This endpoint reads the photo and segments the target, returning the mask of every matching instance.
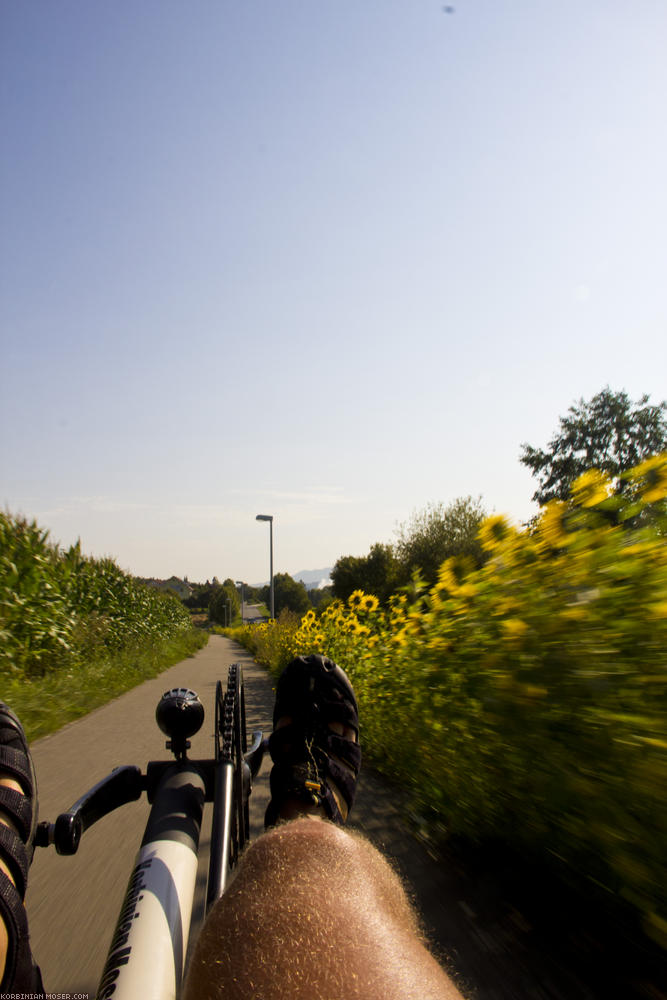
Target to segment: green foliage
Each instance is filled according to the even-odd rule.
[[[190,583],[192,590],[192,596],[183,600],[183,604],[192,610],[197,609],[201,610],[208,609],[213,595],[220,585],[218,580],[216,578],[211,582],[207,580],[204,584],[198,583]]]
[[[307,591],[304,584],[300,581],[295,581],[288,573],[279,573],[274,576],[274,611],[277,618],[283,610],[301,614],[308,610],[311,606]],[[267,604],[271,597],[267,595]]]
[[[443,504],[431,504],[413,515],[412,519],[399,527],[395,553],[399,568],[399,574],[402,584],[406,585],[417,572],[427,583],[432,584],[436,581],[439,568],[444,560],[453,556],[468,555],[475,565],[481,565],[484,558],[478,536],[479,528],[486,515],[481,502],[481,497],[475,498],[468,496],[457,499],[447,506]]]
[[[190,617],[179,601],[137,582],[109,559],[97,560],[83,556],[78,543],[64,552],[48,541],[48,533],[34,523],[0,512],[0,674],[36,677],[63,667],[71,668],[91,659],[125,648],[133,648],[156,637],[166,639],[191,631]]]
[[[229,577],[224,583],[213,590],[209,605],[209,616],[211,621],[223,625],[230,625],[240,614],[240,596],[234,582]]]
[[[357,590],[374,594],[383,606],[387,605],[392,595],[402,588],[410,588],[413,578],[418,577],[431,583],[435,581],[438,569],[443,560],[454,555],[467,554],[479,565],[482,560],[482,550],[477,537],[478,529],[485,515],[480,498],[475,499],[469,496],[457,499],[449,505],[431,504],[422,510],[413,514],[412,519],[399,527],[397,545],[377,543],[372,546],[367,556],[345,556],[338,559],[331,573],[333,596],[345,602]]]
[[[258,605],[262,603],[261,594],[261,588],[255,587],[247,583],[244,583],[244,592],[245,602],[248,604]]]
[[[320,612],[324,610],[333,600],[333,591],[331,585],[319,588],[313,588],[308,591],[309,600],[313,608]]]
[[[21,673],[2,676],[2,698],[16,711],[24,726],[29,741],[42,737],[114,698],[145,680],[156,676],[168,667],[193,654],[208,642],[208,634],[200,630],[190,630],[169,638],[154,635],[150,640],[114,651],[100,649],[96,657],[73,666],[51,671],[39,677],[28,677]]]
[[[247,625],[225,630],[226,636],[240,643],[251,652],[259,662],[269,666],[277,676],[293,656],[295,645],[294,638],[300,627],[301,619],[299,615],[284,608],[276,619],[261,625]]]
[[[502,837],[516,849],[548,859],[636,909],[648,934],[667,947],[667,549],[664,539],[667,455],[649,460],[628,475],[628,489],[617,508],[618,520],[636,524],[623,529],[605,515],[613,484],[591,470],[573,484],[572,503],[551,502],[530,531],[518,531],[499,516],[486,519],[478,537],[487,558],[479,569],[465,554],[449,558],[440,567],[434,585],[410,602],[406,593],[395,595],[384,610],[373,595],[353,592],[346,606],[336,601],[318,618],[312,610],[296,623],[261,625],[238,634],[276,672],[294,655],[318,652],[331,656],[350,674],[359,700],[363,751],[412,795],[415,809],[431,831],[462,834],[477,839]],[[656,510],[653,519],[637,517],[637,507]]]
[[[581,399],[569,408],[567,416],[559,418],[560,430],[549,442],[546,451],[523,443],[520,461],[530,469],[540,483],[532,499],[543,505],[553,499],[567,500],[573,482],[586,471],[595,467],[617,481],[616,488],[622,491],[625,482],[619,477],[648,457],[667,450],[667,402],[649,406],[649,397],[645,394],[634,405],[625,392],[613,393],[608,386],[588,401]]]
[[[346,601],[355,590],[362,590],[375,594],[384,605],[399,584],[399,567],[392,545],[377,543],[372,545],[368,555],[360,557],[346,556],[339,558],[332,570],[331,575],[333,596],[340,600]]]

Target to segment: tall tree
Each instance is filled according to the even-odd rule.
[[[540,485],[531,498],[542,505],[553,499],[567,500],[572,483],[584,472],[592,468],[597,468],[616,481],[617,491],[624,489],[624,481],[618,477],[650,456],[667,450],[667,402],[663,401],[658,405],[649,405],[649,395],[642,396],[634,405],[625,392],[614,392],[607,386],[588,401],[581,399],[570,407],[566,416],[559,418],[560,429],[550,440],[545,451],[525,443],[521,445],[520,461],[529,468]]]
[[[311,603],[306,588],[301,581],[295,581],[288,573],[279,573],[274,575],[274,607],[276,618],[284,608],[285,609],[301,614],[311,609]],[[270,587],[265,587],[262,592],[266,604],[269,600]]]
[[[414,513],[411,519],[399,527],[395,553],[399,566],[399,573],[402,583],[407,584],[416,570],[427,583],[433,585],[437,579],[439,568],[446,559],[458,555],[468,555],[477,566],[483,562],[483,551],[478,536],[479,527],[486,514],[480,497],[467,496],[458,498],[447,506],[441,503],[428,505],[422,510]]]
[[[366,557],[345,556],[338,559],[331,573],[333,596],[345,602],[353,591],[360,590],[375,596],[384,604],[399,585],[398,566],[391,544],[374,543]]]
[[[214,590],[209,603],[209,616],[211,621],[228,625],[240,614],[240,600],[238,591],[233,580],[229,578]]]

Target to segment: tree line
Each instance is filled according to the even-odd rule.
[[[192,611],[208,612],[209,620],[215,624],[226,625],[240,620],[241,610],[240,587],[229,577],[221,583],[215,576],[212,581],[201,583],[189,583],[193,594],[182,602]],[[274,602],[276,616],[285,609],[301,615],[312,608],[317,609],[333,600],[331,587],[307,590],[302,581],[296,581],[287,573],[274,574]],[[255,587],[244,582],[244,603],[268,607],[270,603],[270,586]]]
[[[624,474],[651,456],[667,451],[667,401],[652,406],[646,394],[634,403],[624,391],[614,392],[607,386],[587,401],[582,398],[570,406],[566,415],[559,419],[559,428],[543,450],[526,443],[521,445],[520,462],[530,469],[539,484],[531,499],[542,506],[552,501],[568,502],[572,485],[585,471],[596,468],[613,480],[616,493],[623,494],[630,486]],[[430,587],[436,583],[439,568],[446,559],[456,556],[466,560],[471,568],[480,568],[485,557],[478,535],[480,525],[487,515],[481,497],[466,496],[456,499],[450,505],[430,504],[399,527],[395,544],[374,543],[367,556],[344,556],[337,561],[332,572],[333,596],[345,601],[356,589],[374,594],[385,605],[392,594],[418,584]],[[613,521],[617,507],[612,501],[608,508],[608,517]]]
[[[376,596],[384,606],[393,594],[435,584],[441,564],[450,557],[460,557],[472,568],[480,568],[486,558],[479,539],[479,527],[488,514],[481,498],[467,495],[447,504],[432,502],[398,527],[395,543],[375,542],[365,556],[342,555],[333,566],[331,587],[310,590],[286,573],[274,574],[274,601],[276,617],[285,609],[302,615],[311,608],[321,612],[334,598],[344,601],[357,589]],[[629,488],[624,473],[650,457],[667,451],[667,401],[651,405],[646,394],[634,403],[624,391],[614,392],[607,386],[589,400],[580,399],[571,405],[545,449],[522,443],[519,461],[529,469],[539,485],[532,497],[541,507],[551,501],[569,502],[571,486],[586,470],[597,469],[613,480],[616,493],[621,494]],[[239,590],[230,578],[221,583],[215,579],[210,583],[193,585],[194,595],[183,603],[192,608],[208,608],[210,620],[223,624],[240,616]],[[269,586],[254,588],[245,584],[245,601],[254,604],[270,604]],[[614,503],[609,504],[609,518],[614,518]]]

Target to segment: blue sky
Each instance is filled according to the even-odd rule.
[[[658,402],[667,395],[667,60],[667,6],[663,0],[460,0],[453,15],[431,0],[295,0],[273,2],[218,0],[6,0],[0,6],[1,254],[0,504],[38,520],[63,545],[80,537],[86,553],[112,556],[137,575],[264,580],[268,574],[268,532],[255,513],[275,515],[275,569],[289,572],[331,565],[340,555],[364,553],[427,503],[481,494],[487,508],[521,520],[531,515],[534,482],[518,460],[521,442],[544,446],[571,403],[609,386]]]

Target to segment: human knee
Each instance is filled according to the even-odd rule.
[[[288,892],[308,882],[308,872],[327,872],[327,882],[337,882],[355,861],[358,850],[352,837],[344,830],[331,823],[315,819],[303,818],[279,825],[266,832],[251,845],[243,855],[238,876],[234,883],[262,881],[268,878],[280,884],[282,891]]]
[[[255,995],[275,998],[290,995],[297,999],[318,997],[413,998],[416,982],[423,997],[458,996],[441,991],[443,973],[420,942],[413,913],[400,881],[383,857],[361,836],[327,822],[304,819],[277,826],[259,838],[245,851],[236,877],[207,919],[191,967],[188,998],[217,996],[244,997]]]
[[[333,850],[344,853],[352,850],[352,839],[348,831],[332,823],[320,818],[306,816],[295,820],[279,824],[266,832],[249,848],[245,858],[251,858],[254,854],[261,856],[267,854],[272,856],[276,853],[299,853],[304,851],[326,854]]]
[[[294,902],[301,901],[307,906],[314,893],[321,903],[333,909],[342,906],[348,913],[351,909],[359,913],[381,911],[386,917],[419,934],[418,921],[399,877],[385,858],[360,834],[323,821],[306,818],[289,822],[273,828],[252,844],[244,855],[238,876],[232,888],[242,892],[270,881],[274,900],[279,896]]]

